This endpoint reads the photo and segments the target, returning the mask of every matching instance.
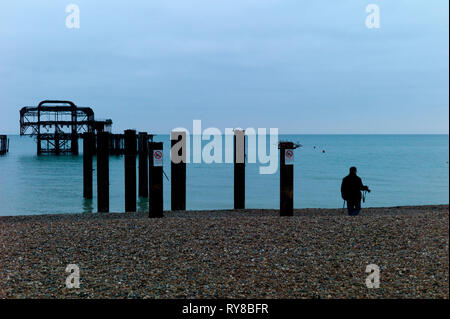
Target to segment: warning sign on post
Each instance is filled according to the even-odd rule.
[[[285,165],[293,165],[294,163],[294,151],[291,149],[286,149],[285,152]]]
[[[163,154],[162,150],[154,150],[153,153],[153,162],[155,167],[159,166],[163,166]]]

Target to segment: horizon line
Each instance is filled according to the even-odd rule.
[[[291,133],[280,133],[277,135],[449,135],[449,132],[443,133],[387,133],[302,133],[295,132]],[[0,135],[18,136],[22,136],[20,134],[16,133],[0,132]],[[147,133],[155,135],[170,135],[170,133],[148,132]],[[121,134],[124,132],[122,131],[113,131],[112,134]],[[136,130],[136,132],[144,132],[146,131]],[[26,135],[22,135],[25,136],[29,136],[28,134]],[[130,128],[130,129],[134,130],[134,128]],[[221,135],[225,135],[225,132],[224,134]],[[82,134],[81,132],[80,135]]]

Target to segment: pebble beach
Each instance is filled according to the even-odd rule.
[[[294,217],[279,217],[277,210],[205,211],[165,212],[165,218],[149,219],[146,213],[73,214],[0,217],[0,298],[219,298],[449,298],[449,209],[447,205],[363,209],[360,216],[349,217],[339,209],[297,209]],[[367,288],[366,283],[366,266],[374,263],[380,267],[380,288]],[[80,288],[66,288],[66,266],[74,263],[80,268]]]

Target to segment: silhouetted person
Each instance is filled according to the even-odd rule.
[[[341,189],[341,193],[342,197],[347,203],[348,213],[350,216],[354,216],[358,215],[361,209],[361,191],[366,191],[370,192],[370,189],[362,183],[361,178],[357,176],[357,171],[356,167],[351,167],[350,170],[349,175],[343,178]]]

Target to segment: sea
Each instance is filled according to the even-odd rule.
[[[393,206],[449,204],[449,135],[280,135],[279,140],[296,142],[303,145],[294,151],[294,208],[342,208],[343,202],[340,193],[341,182],[351,166],[356,166],[364,184],[369,186],[372,191],[367,196],[363,207],[384,207]],[[9,154],[0,157],[0,216],[67,213],[97,213],[96,190],[96,171],[94,171],[94,200],[83,200],[83,168],[82,143],[80,139],[80,155],[37,156],[35,140],[27,136],[11,135]],[[188,210],[233,209],[233,163],[187,163],[187,186],[186,205]],[[266,164],[246,163],[246,208],[279,209],[279,169],[273,174],[260,174],[260,167]],[[124,156],[110,156],[110,212],[124,212]],[[164,210],[170,210],[170,135],[155,135],[154,140],[164,142]],[[148,198],[137,198],[138,211],[148,211]],[[223,144],[223,159],[227,150]],[[209,142],[203,140],[203,147]],[[267,148],[270,142],[267,138]]]

